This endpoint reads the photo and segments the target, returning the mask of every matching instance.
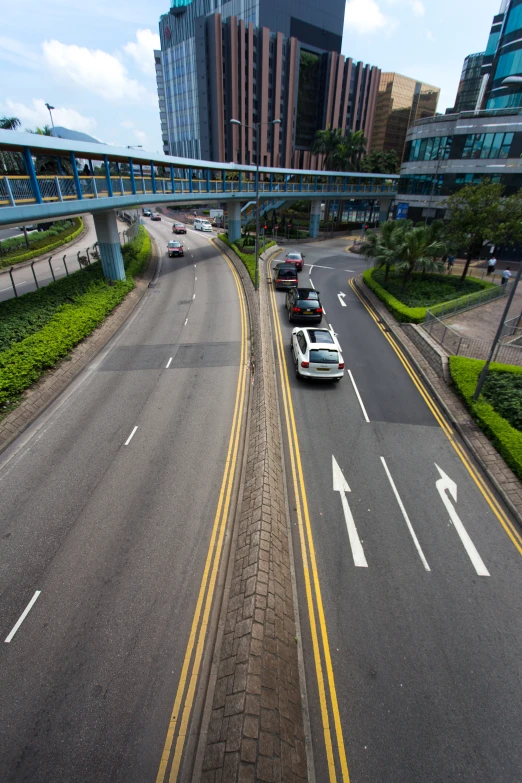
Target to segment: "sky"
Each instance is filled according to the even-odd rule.
[[[145,2],[114,0],[20,0],[8,3],[3,0],[2,24],[0,30],[0,115],[20,117],[24,129],[50,122],[46,101],[56,108],[53,114],[55,124],[88,133],[107,143],[120,146],[141,145],[152,152],[161,152],[162,148],[153,56],[153,48],[159,48],[158,23],[160,15],[169,9],[169,0],[149,0]],[[347,0],[342,53],[390,72],[395,71],[441,88],[439,112],[453,105],[464,57],[485,48],[492,19],[500,6],[500,0]]]

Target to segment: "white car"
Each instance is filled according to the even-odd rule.
[[[294,328],[291,337],[291,348],[294,360],[296,377],[300,379],[305,377],[315,379],[340,381],[344,374],[344,362],[340,345],[335,334],[327,328],[321,328],[309,327],[305,328]]]
[[[194,229],[203,231],[207,231],[212,232],[212,226],[209,221],[205,219],[195,218],[194,223]]]

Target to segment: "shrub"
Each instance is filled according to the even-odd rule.
[[[70,223],[72,224],[57,236],[50,235],[50,231],[41,232],[40,236],[46,234],[46,238],[37,240],[31,243],[32,248],[23,253],[16,252],[0,258],[0,268],[30,260],[35,257],[43,254],[50,253],[59,247],[77,238],[83,230],[83,222],[81,218],[76,218]]]
[[[93,331],[134,286],[134,277],[145,268],[151,256],[151,241],[143,226],[140,226],[137,238],[123,248],[127,279],[110,284],[104,279],[100,265],[82,271],[23,297],[3,303],[0,310],[3,317],[7,311],[8,317],[2,320],[2,331],[0,335],[4,342],[10,338],[10,346],[0,352],[0,403],[11,401],[37,380],[44,371],[52,367],[78,343]],[[24,318],[22,311],[28,301],[28,317]]]
[[[374,279],[373,274],[374,270],[368,269],[363,274],[363,279],[366,284],[386,306],[391,313],[396,317],[399,322],[414,323],[419,323],[423,322],[426,315],[426,307],[421,307],[411,308],[401,302],[393,296]]]
[[[495,408],[484,394],[477,401],[473,401],[473,395],[479,375],[484,365],[484,361],[455,356],[450,356],[449,361],[450,371],[454,385],[478,424],[516,475],[522,480],[522,432],[512,426],[498,411],[498,405],[508,403],[510,399],[495,400]],[[486,385],[494,387],[498,380],[497,376],[508,376],[514,380],[519,381],[522,377],[522,368],[492,362]]]
[[[255,254],[244,253],[233,243],[229,240],[226,234],[221,234],[217,237],[224,242],[229,248],[233,250],[242,261],[250,275],[252,281],[255,285]],[[266,242],[263,252],[276,244],[274,241]]]

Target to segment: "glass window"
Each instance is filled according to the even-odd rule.
[[[509,33],[522,28],[522,5],[518,5],[513,8],[509,14],[505,30],[505,34]]]
[[[480,158],[486,158],[490,157],[490,152],[493,142],[495,134],[485,134],[484,138],[480,153]]]
[[[503,141],[504,135],[503,133],[489,134],[493,137],[493,141],[490,148],[488,158],[498,158],[499,156]]]
[[[310,362],[315,363],[326,363],[331,364],[338,363],[339,359],[338,353],[336,350],[322,349],[312,349],[310,352]]]
[[[489,37],[487,47],[485,51],[485,56],[491,55],[495,54],[497,47],[500,35],[500,31],[496,32],[492,32]]]
[[[494,77],[495,80],[510,75],[517,75],[522,73],[522,50],[516,50],[511,52],[504,54],[499,57]]]
[[[505,133],[500,151],[498,158],[508,158],[509,156],[510,148],[513,140],[514,134],[512,133]]]

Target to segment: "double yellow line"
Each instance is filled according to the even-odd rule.
[[[176,739],[168,783],[175,783],[179,773],[185,741],[197,683],[202,661],[209,620],[230,506],[236,469],[244,407],[247,372],[247,321],[243,290],[237,272],[227,258],[224,256],[232,272],[238,292],[240,307],[241,333],[241,346],[239,371],[232,425],[221,488],[206,559],[191,628],[162,755],[155,783],[165,783],[175,737]]]
[[[315,550],[311,526],[290,388],[284,352],[283,343],[274,290],[271,287],[270,292],[278,365],[281,379],[282,397],[287,433],[300,543],[303,566],[306,598],[309,617],[314,660],[318,686],[321,717],[330,783],[337,782],[337,766],[339,767],[343,783],[349,783],[349,775],[329,644],[316,560]],[[330,712],[333,718],[333,728],[330,721]]]
[[[522,556],[522,536],[505,513],[492,492],[482,477],[471,463],[467,455],[460,444],[455,438],[455,434],[429,395],[424,385],[395,339],[383,326],[377,314],[359,292],[352,277],[349,281],[350,286],[370,315],[397,355],[419,392],[423,398],[460,459],[489,506],[517,550]]]

